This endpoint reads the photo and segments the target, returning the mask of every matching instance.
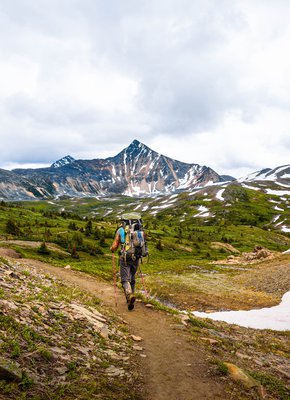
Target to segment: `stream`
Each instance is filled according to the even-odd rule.
[[[280,305],[268,308],[256,309],[245,311],[246,310],[234,311],[228,311],[209,313],[193,311],[192,314],[198,317],[209,318],[213,320],[222,321],[232,324],[236,324],[245,327],[259,329],[270,329],[280,331],[290,330],[290,290],[283,295]]]

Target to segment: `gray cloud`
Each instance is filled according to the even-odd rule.
[[[285,88],[281,83],[290,63],[281,50],[290,35],[283,22],[290,5],[280,0],[279,11],[269,2],[219,0],[163,0],[159,1],[77,0],[3,0],[0,5],[0,49],[2,57],[0,61],[0,115],[2,122],[0,155],[2,162],[50,162],[70,152],[74,157],[96,157],[113,154],[136,138],[152,146],[157,136],[173,139],[188,136],[193,144],[196,136],[208,131],[215,137],[229,116],[235,115],[246,130],[255,125],[258,133],[264,128],[261,118],[262,110],[271,109],[275,119],[277,109],[288,112],[290,83],[284,78]],[[251,163],[244,154],[223,158],[234,168]],[[228,136],[237,134],[227,128],[224,133],[224,146]],[[283,21],[275,20],[272,15],[283,18]],[[240,143],[235,151],[239,151]]]

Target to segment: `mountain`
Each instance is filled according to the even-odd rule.
[[[58,168],[71,163],[75,161],[75,159],[69,155],[66,156],[55,162],[51,165],[51,168]]]
[[[273,182],[281,181],[285,180],[289,181],[290,179],[290,165],[283,165],[285,166],[280,166],[273,169],[267,168],[254,172],[243,178],[240,179],[243,181],[275,181]]]
[[[31,169],[16,169],[12,171],[6,171],[9,179],[0,173],[0,196],[4,199],[20,200],[66,196],[72,197],[93,196],[102,196],[115,194],[132,195],[148,195],[162,193],[170,193],[183,190],[190,190],[197,187],[202,187],[225,180],[209,167],[185,163],[172,159],[156,152],[137,140],[134,140],[130,145],[115,156],[105,159],[83,160],[75,160],[72,156],[67,156],[55,162],[49,168]],[[15,187],[11,185],[14,181]]]

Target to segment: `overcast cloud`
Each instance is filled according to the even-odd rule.
[[[76,158],[88,159],[113,156],[136,138],[155,150],[181,161],[210,166],[218,172],[238,177],[262,168],[290,164],[290,54],[289,50],[290,36],[290,2],[286,0],[105,0],[0,0],[0,118],[1,124],[0,167],[7,169],[22,165],[47,165],[68,154]]]

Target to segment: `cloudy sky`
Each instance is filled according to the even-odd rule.
[[[290,0],[281,0],[0,0],[0,167],[10,169],[18,166],[47,165],[68,154],[78,159],[102,158],[115,155],[136,138],[155,150],[178,160],[210,166],[221,174],[230,174],[239,177],[262,168],[290,164]]]

